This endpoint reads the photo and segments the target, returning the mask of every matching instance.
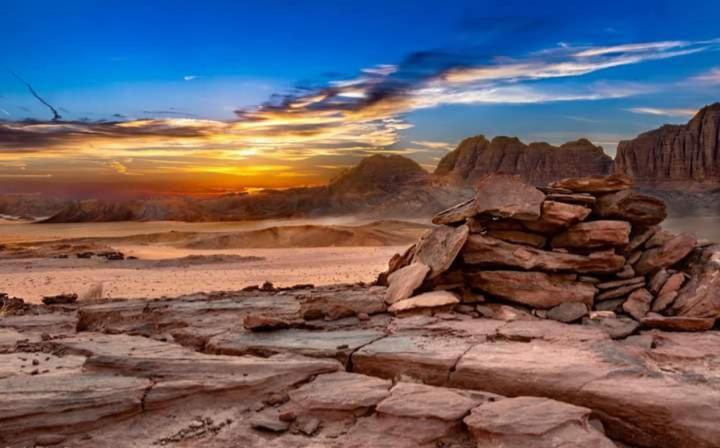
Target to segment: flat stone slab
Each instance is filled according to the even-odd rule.
[[[31,439],[43,431],[50,431],[64,433],[76,433],[83,430],[104,425],[140,413],[144,396],[151,383],[150,379],[102,374],[70,372],[66,374],[48,375],[41,375],[31,378],[21,375],[0,379],[0,441]]]
[[[314,381],[288,393],[293,404],[300,408],[301,412],[324,411],[355,411],[359,409],[366,409],[376,405],[390,395],[391,381],[355,373],[343,372],[338,372],[319,376]]]
[[[26,376],[28,381],[35,381],[37,376],[56,375],[64,375],[70,372],[80,372],[86,360],[85,356],[77,356],[71,355],[61,357],[41,352],[34,352],[30,353],[18,352],[20,353],[4,354],[0,354],[0,379],[8,378],[14,376]]]
[[[400,417],[421,418],[432,418],[447,421],[453,421],[460,420],[469,413],[471,409],[486,401],[490,401],[501,398],[490,393],[485,396],[475,395],[466,391],[411,383],[400,382],[391,389],[390,395],[379,403],[376,410],[381,413]]]
[[[538,397],[517,397],[487,403],[475,408],[464,421],[474,436],[479,447],[518,447],[555,448],[571,442],[569,446],[604,448],[612,448],[617,446],[602,433],[589,424],[590,409]]]
[[[206,348],[209,353],[227,355],[245,355],[250,354],[264,356],[281,353],[292,353],[319,358],[335,358],[347,365],[351,353],[360,348],[384,336],[382,332],[375,330],[364,330],[360,329],[329,331],[314,331],[298,329],[289,329],[271,332],[261,333],[246,332],[221,334],[210,339]]]
[[[392,335],[373,342],[354,353],[352,357],[353,371],[383,378],[397,378],[408,377],[433,385],[446,385],[450,371],[472,343],[466,340],[458,338],[436,337],[405,335]]]

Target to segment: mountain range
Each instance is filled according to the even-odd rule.
[[[473,184],[485,175],[498,172],[518,175],[530,183],[540,185],[562,178],[619,173],[634,177],[637,188],[662,196],[678,214],[720,215],[720,102],[702,108],[686,125],[666,125],[619,143],[615,160],[585,138],[555,146],[543,142],[526,144],[515,137],[500,136],[489,140],[483,135],[467,138],[441,159],[433,173],[429,173],[412,160],[398,155],[374,155],[363,160],[356,166],[343,172],[324,186],[234,194],[209,199],[179,198],[112,202],[93,200],[71,202],[59,207],[55,201],[50,208],[53,214],[43,222],[97,222],[137,220],[225,221],[343,215],[352,214],[382,218],[426,217],[472,195]],[[3,202],[0,197],[0,214],[13,215],[19,201]],[[23,204],[24,213],[38,208]]]

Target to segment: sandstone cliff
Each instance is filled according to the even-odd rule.
[[[632,140],[620,142],[614,165],[614,172],[632,176],[640,186],[670,190],[684,190],[716,188],[720,187],[720,102],[702,108],[686,125],[665,125],[657,129],[642,134]]]
[[[554,180],[571,177],[608,174],[611,168],[612,159],[604,153],[601,147],[595,146],[588,140],[582,139],[556,147],[546,143],[533,143],[526,145],[515,137],[497,137],[489,141],[483,135],[464,139],[458,147],[443,158],[435,171],[435,175],[446,176],[457,182],[474,184],[479,178],[491,173],[501,173],[518,175],[528,182],[537,185],[544,184]]]

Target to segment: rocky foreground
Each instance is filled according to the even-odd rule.
[[[0,446],[127,447],[614,447],[720,447],[720,335],[714,324],[720,312],[720,246],[697,242],[691,235],[673,235],[658,228],[665,214],[663,202],[632,191],[626,177],[568,179],[542,191],[507,176],[496,176],[480,185],[475,198],[436,216],[436,226],[405,254],[395,256],[377,285],[298,286],[278,289],[268,284],[236,292],[191,295],[173,299],[78,302],[75,297],[52,297],[43,305],[29,305],[18,299],[0,296]]]

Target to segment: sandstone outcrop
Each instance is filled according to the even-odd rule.
[[[716,188],[720,183],[720,121],[720,102],[702,108],[686,125],[666,125],[654,130],[641,134],[637,138],[619,143],[613,168],[614,172],[631,176],[641,186],[663,189],[690,190],[702,188]]]
[[[488,174],[500,173],[517,175],[527,182],[534,185],[542,185],[558,179],[588,175],[607,175],[613,160],[604,153],[601,147],[595,146],[586,139],[566,143],[557,148],[546,143],[532,143],[527,145],[514,137],[496,137],[490,141],[483,136],[477,136],[463,140],[456,149],[447,154],[439,163],[435,171],[436,175],[448,176],[460,182],[474,184]]]

